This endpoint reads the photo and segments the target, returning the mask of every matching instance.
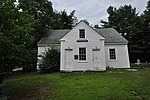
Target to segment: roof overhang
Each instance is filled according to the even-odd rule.
[[[127,45],[129,43],[105,43],[105,45]]]
[[[46,44],[37,44],[38,47],[44,47],[53,45],[58,46],[60,46],[60,44],[56,43],[48,43],[50,44],[46,43],[48,44],[44,43]]]

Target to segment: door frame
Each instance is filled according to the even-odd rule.
[[[65,65],[65,69],[70,69],[71,67],[70,65],[68,68],[66,61],[66,51],[72,51],[72,55],[71,53],[72,59],[71,59],[73,63],[73,49],[68,48],[70,49],[65,49],[65,58],[64,56],[65,61],[64,59]]]
[[[100,68],[100,63],[102,62],[99,61],[99,66],[94,67],[96,66],[93,64],[95,64],[94,61],[94,52],[96,51],[97,52],[98,50],[99,54],[99,59],[100,61],[100,50],[101,52],[100,48],[93,48],[92,51],[92,61],[93,65],[92,63],[94,69],[95,68]]]

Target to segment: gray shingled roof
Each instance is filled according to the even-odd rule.
[[[105,43],[116,43],[127,44],[128,42],[125,38],[120,35],[115,29],[111,28],[106,28],[102,29],[94,29],[95,31],[105,38]],[[40,46],[42,44],[60,44],[60,41],[59,40],[70,31],[69,29],[67,30],[49,30],[48,34],[44,37],[38,42],[38,46]]]
[[[94,30],[98,32],[96,33],[98,33],[105,38],[105,43],[123,43],[127,44],[128,42],[125,38],[118,33],[114,28],[106,28],[102,29],[96,29]]]
[[[64,30],[49,30],[47,35],[41,39],[38,43],[39,44],[50,44],[48,43],[54,44],[58,44],[61,42],[59,40],[66,34],[70,31],[70,29],[66,29]]]

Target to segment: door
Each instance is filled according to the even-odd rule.
[[[69,69],[72,67],[73,57],[73,50],[71,49],[65,49],[65,66],[68,70]]]
[[[93,56],[93,67],[98,68],[100,67],[100,49],[94,49],[92,50],[93,54],[92,52]]]

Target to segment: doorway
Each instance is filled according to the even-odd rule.
[[[66,69],[70,69],[72,67],[73,57],[73,49],[65,49],[65,65]]]
[[[100,49],[93,49],[92,52],[93,58],[92,56],[93,63],[93,67],[98,68],[100,67]]]

